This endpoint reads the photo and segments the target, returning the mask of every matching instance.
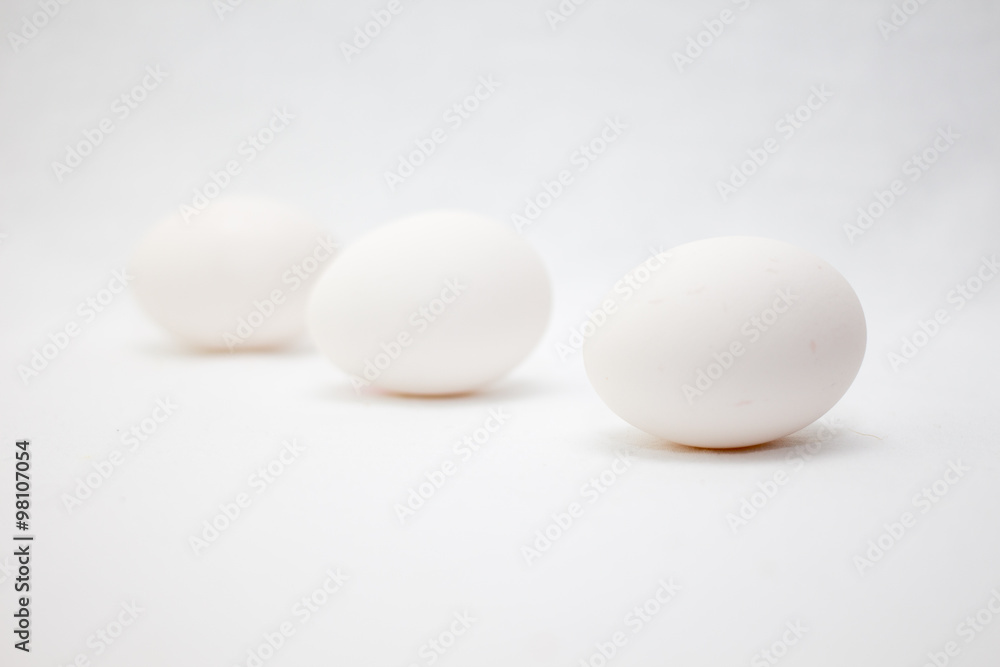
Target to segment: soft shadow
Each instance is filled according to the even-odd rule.
[[[783,461],[795,448],[800,448],[811,457],[821,458],[840,455],[857,450],[864,450],[876,445],[878,441],[862,441],[856,437],[857,433],[841,423],[826,424],[818,421],[793,434],[754,446],[725,449],[693,447],[665,440],[630,427],[627,433],[618,432],[601,434],[599,446],[611,453],[625,449],[629,450],[634,457],[654,461],[672,461],[687,460],[691,461],[726,458],[732,461],[744,461],[758,463],[762,461]]]
[[[453,394],[435,395],[403,394],[387,392],[371,387],[364,388],[358,392],[349,382],[345,382],[324,386],[319,393],[320,398],[353,403],[396,405],[443,404],[468,404],[473,405],[484,403],[494,404],[499,401],[513,401],[551,394],[555,388],[531,379],[523,378],[515,378],[508,380],[503,380],[474,391]]]
[[[140,353],[150,357],[166,359],[178,359],[182,358],[199,359],[249,358],[271,356],[302,356],[315,353],[315,349],[304,341],[289,345],[265,347],[237,347],[230,351],[226,349],[217,349],[213,350],[195,347],[170,339],[149,340],[134,345],[133,349]]]

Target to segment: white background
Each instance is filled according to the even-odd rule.
[[[0,665],[67,665],[80,655],[99,666],[244,665],[265,634],[291,619],[296,632],[266,665],[427,665],[420,647],[447,628],[453,613],[467,611],[478,620],[435,665],[578,665],[618,630],[628,634],[611,665],[748,665],[796,620],[809,629],[781,665],[920,665],[951,640],[961,649],[950,665],[993,667],[1000,654],[1000,616],[966,643],[955,629],[1000,590],[1000,461],[996,424],[1000,281],[989,282],[959,311],[947,295],[999,250],[1000,4],[987,0],[925,3],[900,29],[883,35],[878,26],[894,12],[891,2],[671,2],[590,0],[553,28],[545,16],[558,2],[406,0],[390,25],[349,63],[340,49],[383,3],[245,3],[220,18],[210,1],[158,3],[74,0],[15,51],[7,36],[39,9],[35,2],[6,0],[0,10],[0,266],[1,542],[12,545],[13,441],[29,437],[33,453],[33,653],[13,650],[13,546],[0,550]],[[478,395],[442,401],[359,395],[309,344],[281,354],[200,355],[179,348],[141,314],[128,292],[86,325],[76,306],[105,287],[148,226],[186,201],[276,109],[285,107],[296,119],[226,190],[270,196],[308,210],[342,243],[398,216],[442,206],[475,210],[508,222],[560,169],[574,169],[574,183],[523,233],[552,271],[556,309],[546,336],[533,355],[508,378]],[[769,445],[732,452],[702,451],[660,442],[628,426],[602,405],[587,382],[578,353],[563,361],[555,349],[618,278],[656,248],[728,233],[785,239],[821,255],[845,274],[860,296],[869,324],[868,354],[854,385],[830,414],[836,434],[737,532],[726,519],[776,471],[794,471],[795,447],[820,438],[818,426]],[[392,507],[452,455],[452,444],[502,406],[511,421],[403,526]],[[406,182],[391,192],[384,176],[485,75],[501,85]],[[158,397],[177,402],[178,410],[80,506],[69,512],[61,499],[116,448],[122,433],[150,415]],[[141,80],[148,65],[168,76],[74,171],[59,180],[52,167]],[[200,556],[188,544],[219,508],[246,490],[253,504]],[[585,513],[531,566],[520,549],[574,500]],[[778,151],[725,202],[716,185],[768,137],[781,138]],[[907,190],[873,226],[850,243],[843,227],[897,177]],[[83,330],[38,376],[23,382],[17,369],[71,320]],[[683,588],[639,634],[623,625],[627,612],[654,593],[663,577]],[[263,494],[252,492],[247,479],[294,437],[306,450]],[[894,370],[887,357],[940,308],[950,319],[910,362]],[[577,172],[570,159],[612,117],[629,127],[587,171]],[[736,18],[683,72],[672,57],[725,8]],[[351,578],[306,624],[292,614],[294,603],[322,585],[331,567]],[[581,486],[608,467],[620,449],[629,447],[634,465],[593,504],[581,498]],[[917,520],[880,560],[860,573],[855,559],[906,511]],[[916,182],[901,171],[944,127],[961,136]],[[911,500],[956,461],[971,469],[925,514]],[[814,85],[834,93],[787,141],[774,124],[807,100]],[[145,610],[101,656],[93,638],[132,600]]]

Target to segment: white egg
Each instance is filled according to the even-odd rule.
[[[268,348],[290,343],[305,330],[304,308],[309,289],[335,251],[335,243],[305,215],[271,200],[249,197],[227,197],[211,203],[208,208],[186,221],[178,213],[161,220],[144,236],[134,254],[129,268],[134,277],[134,292],[145,313],[184,342],[197,348],[231,350]]]
[[[523,360],[538,342],[548,322],[551,304],[549,279],[540,257],[524,240],[505,225],[472,213],[457,211],[434,211],[402,219],[377,229],[346,248],[319,280],[310,299],[307,318],[316,345],[342,370],[350,375],[355,389],[372,386],[394,393],[440,395],[472,391],[500,378]]]
[[[767,442],[802,429],[827,412],[844,395],[860,368],[866,345],[866,326],[861,304],[847,280],[829,264],[813,254],[781,241],[749,237],[722,237],[685,244],[633,270],[624,283],[635,287],[608,295],[607,299],[621,298],[605,322],[584,344],[584,360],[587,374],[600,397],[620,418],[649,433],[685,445],[714,448],[747,446]]]

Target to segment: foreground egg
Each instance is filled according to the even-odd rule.
[[[602,400],[624,420],[653,435],[682,444],[710,448],[727,448],[761,444],[792,433],[820,418],[842,397],[859,371],[866,345],[866,323],[859,299],[844,277],[820,257],[784,242],[754,237],[721,237],[685,244],[668,251],[654,270],[642,265],[627,277],[636,289],[585,343],[583,353],[587,375]]]
[[[434,211],[403,219],[376,229],[346,249],[321,277],[311,295],[308,310],[309,327],[316,344],[340,369],[349,374],[355,389],[372,386],[394,393],[437,395],[461,393],[477,389],[506,374],[532,351],[547,326],[551,303],[549,278],[539,256],[524,240],[505,225],[472,213],[457,211]]]
[[[307,217],[279,203],[255,197],[231,197],[219,199],[186,220],[179,213],[161,220],[144,236],[134,254],[128,270],[134,275],[134,292],[141,307],[154,320],[189,346],[211,350],[228,350],[270,348],[290,343],[304,332],[306,295],[323,265],[333,257],[336,244]]]

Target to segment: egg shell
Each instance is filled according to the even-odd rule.
[[[186,344],[208,350],[263,349],[289,344],[302,334],[305,327],[305,305],[308,292],[323,264],[333,258],[333,241],[308,216],[278,202],[258,197],[231,196],[215,200],[203,211],[186,219],[179,213],[160,220],[145,235],[132,255],[129,270],[134,276],[133,289],[140,306],[154,320]]]
[[[710,448],[727,448],[760,444],[791,434],[821,417],[844,395],[860,368],[866,345],[866,324],[860,301],[846,279],[825,261],[811,253],[781,241],[752,237],[721,237],[685,244],[669,250],[655,269],[636,267],[627,278],[637,287],[628,299],[615,292],[605,298],[618,300],[618,307],[584,344],[583,357],[588,378],[603,401],[624,420],[649,433],[681,444]]]
[[[470,392],[502,377],[529,354],[543,334],[551,309],[550,281],[539,255],[506,225],[470,212],[445,210],[424,213],[383,225],[347,247],[317,282],[309,303],[308,321],[316,345],[341,369],[350,375],[355,388],[374,387],[401,394],[441,395]]]

